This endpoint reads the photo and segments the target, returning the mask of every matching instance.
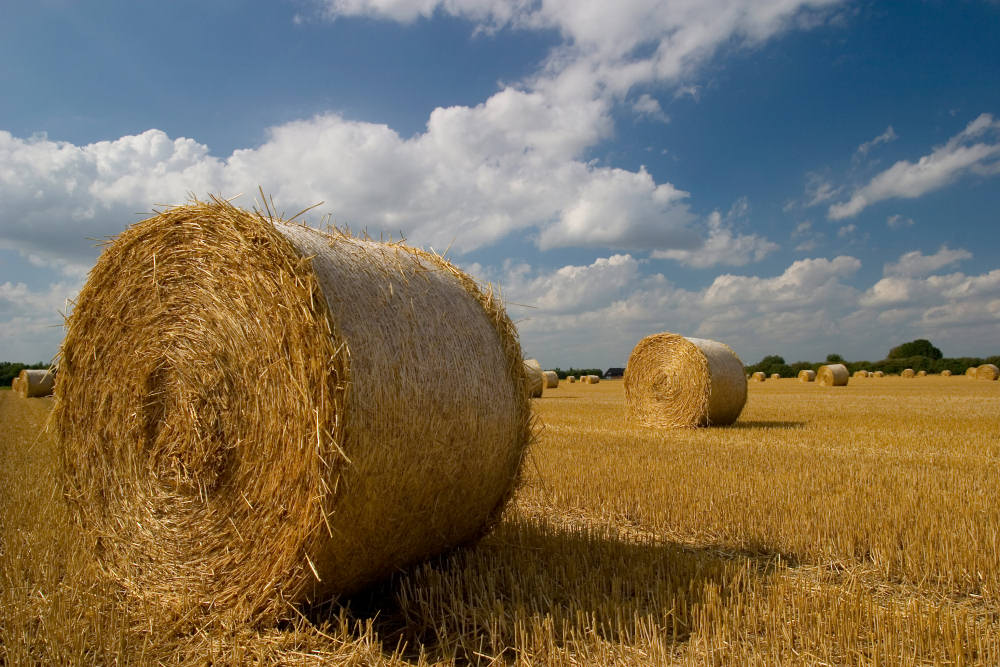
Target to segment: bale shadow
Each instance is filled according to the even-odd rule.
[[[762,551],[731,553],[661,541],[626,539],[608,529],[560,527],[538,521],[514,518],[506,520],[476,546],[464,548],[412,568],[365,592],[306,610],[305,615],[318,627],[347,613],[354,622],[372,622],[386,655],[394,654],[403,643],[407,646],[407,657],[454,660],[459,664],[479,664],[488,655],[506,662],[515,661],[526,631],[543,633],[546,642],[560,650],[591,634],[608,643],[630,645],[643,625],[677,647],[687,642],[695,627],[695,609],[708,589],[725,599],[771,575],[777,558]],[[749,561],[752,576],[745,576]]]
[[[752,420],[748,421],[738,421],[722,428],[741,429],[748,429],[752,428],[767,429],[796,429],[805,427],[808,423],[804,421],[785,421]]]

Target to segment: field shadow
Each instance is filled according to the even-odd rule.
[[[738,421],[723,428],[740,429],[748,429],[752,428],[761,429],[796,429],[805,427],[808,423],[804,421],[759,420],[751,420],[747,421]]]
[[[625,539],[605,529],[557,527],[530,519],[506,520],[476,546],[460,550],[415,567],[360,594],[306,610],[306,615],[317,627],[348,614],[360,626],[371,621],[387,656],[406,644],[408,657],[454,660],[459,664],[478,664],[486,655],[513,663],[528,633],[536,647],[540,642],[559,650],[593,635],[608,643],[630,645],[644,627],[668,644],[685,644],[695,628],[695,609],[708,589],[725,600],[772,573],[776,559],[762,554],[726,553],[674,543]],[[749,561],[752,576],[745,576]]]

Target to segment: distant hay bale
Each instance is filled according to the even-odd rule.
[[[567,381],[570,383],[574,383],[577,381],[575,376],[567,376]]]
[[[558,387],[559,381],[558,374],[554,371],[544,371],[543,374],[545,381],[545,389]]]
[[[987,363],[989,364],[984,364],[977,367],[975,377],[982,380],[995,381],[1000,377],[1000,370],[996,365]]]
[[[948,377],[952,375],[951,371],[947,369],[941,371],[940,375],[944,377]]]
[[[884,371],[878,370],[873,373],[874,378],[875,377],[880,378],[884,377]]]
[[[782,378],[780,377],[782,376],[778,373],[773,373],[770,375],[770,379],[775,380]]]
[[[596,384],[600,382],[600,378],[598,375],[592,374],[587,376],[586,375],[588,384]]]
[[[974,378],[976,377],[977,367],[973,366],[971,366],[966,369],[964,375],[968,377]]]
[[[847,386],[849,378],[849,372],[845,365],[841,364],[828,364],[820,367],[817,372],[816,383],[821,386]]]
[[[11,386],[11,390],[15,395],[20,395],[20,375],[12,377]]]
[[[925,370],[919,370],[916,375],[919,377],[926,377],[927,375],[927,371]]]
[[[869,375],[868,371],[864,370],[858,370],[853,373],[853,377],[860,378],[865,378],[869,376]]]
[[[734,423],[744,407],[747,391],[744,366],[732,349],[722,343],[664,332],[645,337],[637,344],[629,357],[624,376],[625,403],[629,414],[645,425],[656,427],[692,427],[702,425],[721,425]]]
[[[905,368],[900,374],[901,377],[906,378],[911,378],[915,377],[915,371],[911,368]]]
[[[797,376],[800,382],[813,382],[816,377],[816,372],[812,370],[808,369],[804,369],[799,372]]]
[[[219,200],[172,208],[128,228],[101,254],[67,321],[52,421],[61,452],[65,494],[85,538],[97,544],[101,568],[127,596],[156,609],[165,623],[204,608],[221,624],[292,616],[289,605],[349,595],[413,563],[475,540],[496,520],[512,493],[532,431],[526,372],[516,331],[497,298],[443,258],[399,243],[382,243],[333,230],[329,233],[240,210]]]
[[[764,382],[766,379],[766,375],[761,371],[756,371],[751,376],[751,380],[754,382]]]
[[[19,382],[18,393],[25,398],[42,397],[52,395],[55,382],[56,372],[51,369],[23,369],[18,376]]]
[[[526,383],[526,390],[529,398],[536,398],[542,396],[545,379],[544,374],[537,359],[529,359],[524,361],[524,366],[527,380]]]

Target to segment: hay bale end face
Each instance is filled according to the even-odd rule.
[[[978,379],[990,381],[996,381],[1000,375],[1000,370],[995,364],[984,364],[977,367],[975,377]]]
[[[544,371],[543,374],[545,382],[545,389],[553,388],[557,388],[559,384],[559,379],[558,374],[554,371]]]
[[[976,377],[977,367],[973,366],[971,366],[967,368],[965,372],[965,376],[969,377],[974,378]]]
[[[900,373],[901,377],[906,378],[911,378],[915,377],[915,371],[911,368],[906,368]]]
[[[745,405],[747,386],[743,364],[731,348],[722,343],[664,332],[646,337],[637,344],[630,355],[624,375],[625,401],[629,414],[644,425],[656,427],[692,427],[702,425],[723,425],[735,422]]]
[[[101,567],[129,594],[180,619],[195,609],[209,609],[220,624],[290,615],[289,604],[354,592],[409,564],[476,539],[496,519],[513,490],[532,431],[527,379],[517,334],[499,301],[442,258],[401,244],[381,243],[278,221],[217,201],[173,208],[130,227],[103,251],[71,313],[62,347],[53,423],[60,444],[65,490],[84,535],[101,538]]]
[[[754,382],[764,382],[766,379],[766,375],[761,371],[756,371],[751,376],[751,380]]]
[[[813,382],[816,377],[816,372],[812,370],[806,369],[799,372],[797,376],[800,382]]]
[[[819,386],[847,386],[849,378],[849,372],[845,365],[841,364],[830,364],[821,366],[818,370],[816,381]]]
[[[526,390],[529,398],[536,398],[542,396],[544,385],[545,387],[545,378],[539,362],[535,359],[529,359],[524,361],[524,365],[526,377]]]

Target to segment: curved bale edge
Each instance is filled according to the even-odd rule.
[[[817,372],[816,383],[820,386],[847,386],[849,379],[849,374],[848,370],[844,364],[828,364],[820,367]]]

